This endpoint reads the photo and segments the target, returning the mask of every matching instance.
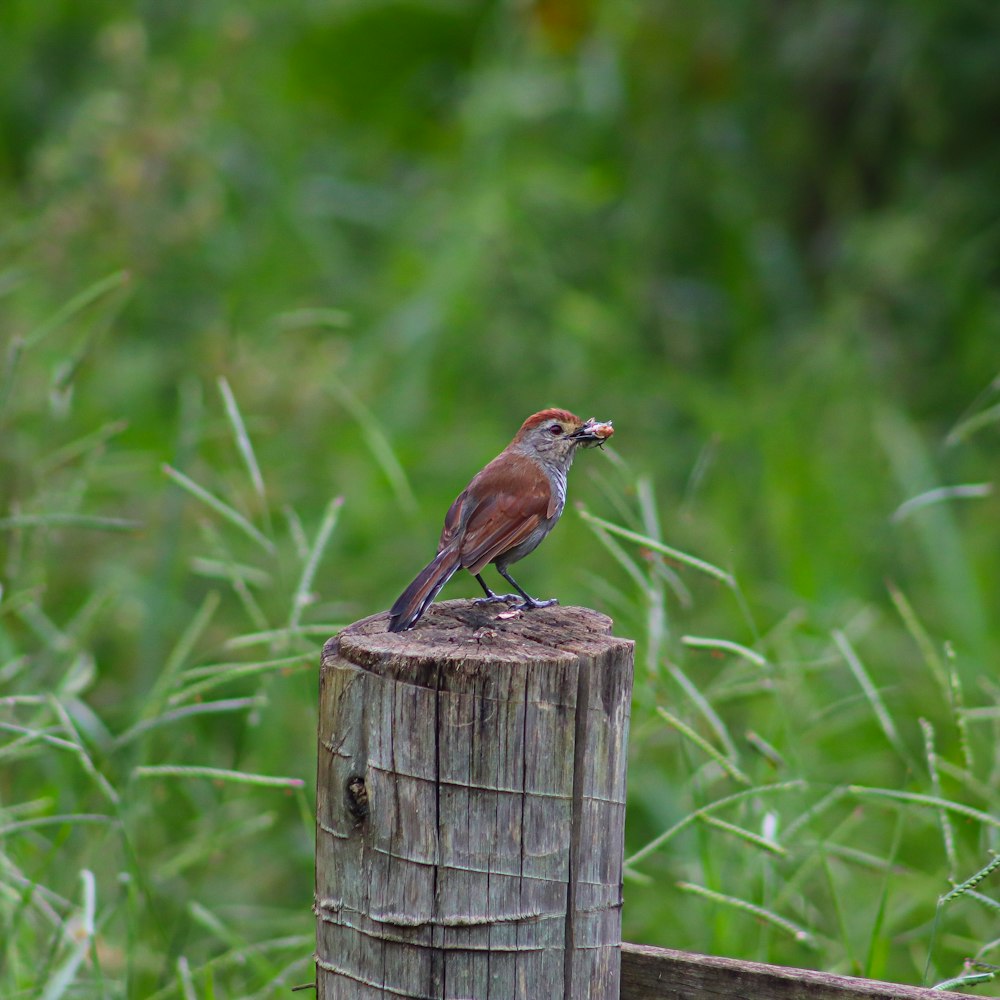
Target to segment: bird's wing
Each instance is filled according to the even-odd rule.
[[[541,522],[541,515],[535,512],[527,516],[513,518],[495,507],[478,518],[474,531],[467,534],[462,547],[462,566],[477,575],[485,566],[504,553],[515,547],[528,538]]]
[[[488,465],[477,475],[449,511],[441,541],[460,538],[461,565],[473,573],[479,573],[483,567],[530,536],[548,514],[551,492],[547,477],[530,460],[508,455],[502,466],[495,462]]]

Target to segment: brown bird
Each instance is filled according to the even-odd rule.
[[[445,519],[437,554],[398,598],[389,612],[389,631],[400,632],[413,627],[444,585],[460,567],[474,575],[487,595],[475,603],[517,602],[520,608],[543,607],[558,603],[556,599],[538,601],[526,593],[509,574],[508,567],[533,551],[557,523],[565,505],[567,474],[578,447],[601,445],[614,433],[611,424],[584,420],[565,410],[550,407],[529,417],[503,452],[481,470],[452,504]],[[518,594],[497,595],[490,589],[480,574],[488,563],[494,563],[499,572]]]

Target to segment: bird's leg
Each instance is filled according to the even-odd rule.
[[[498,595],[491,590],[483,579],[481,574],[476,574],[475,577],[485,591],[486,597],[474,600],[473,604],[480,605],[484,605],[496,603],[503,603],[520,602],[520,597],[516,594]]]
[[[497,565],[498,572],[516,589],[523,599],[519,606],[523,608],[542,608],[558,604],[558,599],[555,598],[542,601],[533,598],[524,591],[510,575],[505,569]]]

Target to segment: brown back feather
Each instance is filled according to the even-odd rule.
[[[486,466],[455,501],[447,514],[439,545],[439,552],[453,544],[456,538],[461,537],[460,564],[474,574],[503,553],[519,544],[536,528],[542,519],[550,516],[551,489],[547,478],[533,461],[515,453],[505,452],[501,466],[499,457]]]

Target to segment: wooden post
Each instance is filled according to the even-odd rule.
[[[633,669],[633,642],[611,637],[611,619],[587,609],[552,607],[501,620],[497,609],[463,600],[435,603],[413,631],[388,634],[384,614],[355,623],[326,644],[321,671],[316,861],[317,988],[319,1000],[400,1000],[619,1000],[626,751]]]

